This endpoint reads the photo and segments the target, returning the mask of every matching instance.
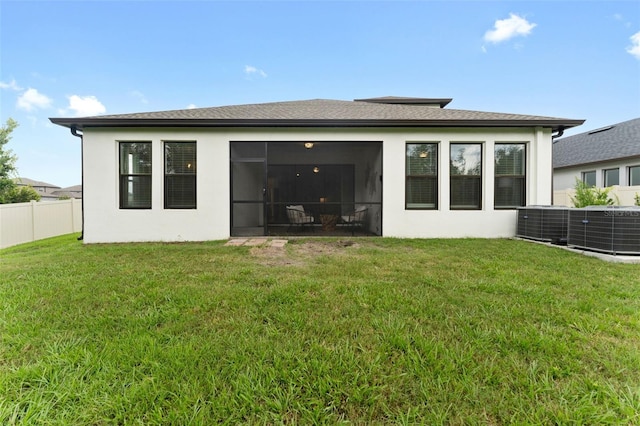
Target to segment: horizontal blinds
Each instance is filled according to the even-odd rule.
[[[196,146],[196,142],[165,142],[165,208],[184,208],[182,209],[196,208],[196,171],[197,167]]]
[[[474,144],[450,144],[450,174],[453,175],[482,176],[482,145],[478,143]]]
[[[495,175],[509,175],[516,176],[525,174],[525,144],[496,144],[495,153]]]
[[[196,142],[165,142],[165,174],[196,174]]]
[[[406,179],[405,196],[407,208],[426,209],[432,209],[437,208],[438,165],[438,143],[411,143],[407,144],[406,157]]]
[[[494,201],[495,207],[512,208],[523,206],[526,204],[525,195],[525,177],[502,177],[496,176],[495,180],[494,197]]]
[[[151,142],[120,142],[120,174],[126,175],[137,174],[151,174],[151,158],[152,146]]]

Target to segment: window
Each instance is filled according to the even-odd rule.
[[[120,209],[151,209],[151,175],[152,169],[151,150],[151,142],[119,142],[119,175]]]
[[[196,209],[196,142],[165,142],[164,148],[165,156],[165,198],[164,203],[166,209]]]
[[[631,186],[635,186],[640,185],[640,166],[632,166],[630,167],[629,168],[629,185]]]
[[[451,144],[450,149],[450,205],[451,209],[481,209],[482,181],[482,144],[478,143],[470,143],[468,144]]]
[[[586,172],[582,172],[582,181],[589,186],[596,186],[596,172],[594,171],[590,171]]]
[[[526,187],[526,144],[496,144],[494,160],[495,162],[495,173],[494,204],[495,208],[514,208],[526,205],[525,189]]]
[[[437,198],[438,176],[437,164],[438,160],[438,147],[437,143],[408,143],[406,146],[406,178],[405,199],[406,209],[437,209]]]
[[[619,170],[620,169],[617,168],[613,169],[608,169],[604,170],[604,186],[607,187],[614,185],[619,185]]]

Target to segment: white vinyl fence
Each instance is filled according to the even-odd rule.
[[[613,185],[609,193],[609,197],[615,202],[615,205],[626,206],[633,206],[635,201],[635,195],[640,193],[640,186],[623,186]],[[568,189],[566,190],[553,191],[553,204],[559,206],[573,207],[573,203],[570,197],[575,196],[575,189]]]
[[[23,243],[70,233],[81,232],[82,228],[82,202],[78,199],[71,199],[67,200],[6,204],[0,205],[0,249]]]

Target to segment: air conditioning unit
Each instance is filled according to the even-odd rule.
[[[560,206],[534,206],[521,207],[517,209],[517,227],[516,236],[529,239],[554,243],[555,244],[565,244],[567,240],[568,218],[568,214],[569,208]]]
[[[569,213],[569,225],[567,242],[568,246],[612,254],[621,254],[640,255],[640,207],[611,207],[593,206],[579,209],[571,209]]]

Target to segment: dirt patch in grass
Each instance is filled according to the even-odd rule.
[[[250,253],[260,264],[268,266],[303,266],[312,260],[320,256],[335,255],[341,255],[360,247],[361,243],[351,240],[323,241],[304,241],[298,242],[293,240],[283,247],[273,247],[266,244],[250,248]]]

